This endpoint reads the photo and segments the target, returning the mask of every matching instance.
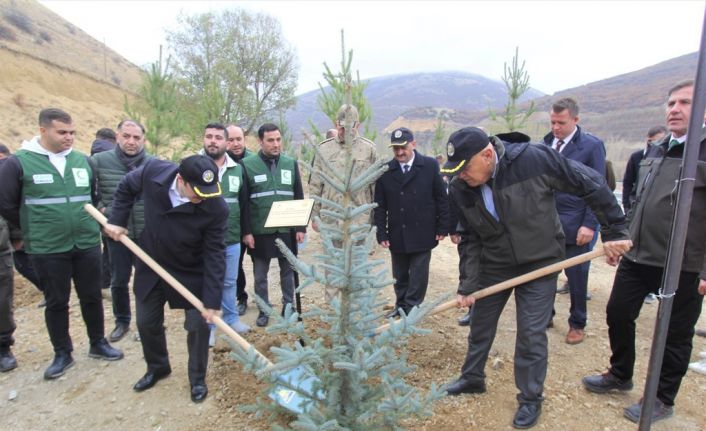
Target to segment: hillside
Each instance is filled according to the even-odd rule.
[[[562,97],[571,96],[578,100],[583,112],[582,123],[594,133],[607,139],[642,140],[648,127],[664,123],[664,108],[667,92],[677,81],[695,78],[698,53],[692,53],[678,57],[632,72],[558,92],[553,95],[534,100],[539,110],[548,111],[552,100]]]
[[[525,96],[535,102],[537,111],[531,118],[525,131],[536,141],[547,133],[549,124],[548,110],[552,101],[567,96],[576,98],[581,108],[581,125],[587,130],[602,138],[606,142],[609,158],[615,161],[617,174],[621,176],[624,162],[632,151],[642,144],[647,128],[664,122],[663,109],[667,91],[675,82],[695,77],[697,52],[665,61],[633,72],[560,91],[550,96],[532,90]],[[429,152],[437,117],[442,112],[446,133],[468,125],[482,125],[493,133],[502,132],[502,125],[488,119],[488,107],[501,108],[507,100],[503,82],[464,72],[439,72],[388,76],[370,79],[366,94],[372,106],[374,127],[384,135],[397,127],[404,126],[411,128],[423,150]],[[317,90],[299,96],[296,109],[289,112],[287,118],[293,130],[308,129],[308,118],[321,127],[329,127],[329,122],[318,110],[316,103]],[[382,148],[386,137],[381,137],[378,144]]]
[[[132,96],[141,78],[141,70],[119,55],[35,1],[19,0],[0,0],[0,63],[2,67],[2,79],[0,83],[0,109],[6,126],[0,129],[0,142],[5,143],[14,151],[20,146],[21,141],[37,133],[37,116],[40,109],[51,106],[61,108],[73,115],[77,130],[77,148],[86,151],[90,146],[96,129],[107,126],[114,127],[124,116],[123,107],[125,95]]]
[[[446,72],[399,74],[369,79],[365,94],[373,108],[373,127],[381,131],[387,128],[397,118],[407,112],[422,109],[428,112],[427,118],[434,121],[440,110],[452,111],[461,110],[469,111],[486,110],[489,106],[496,108],[505,104],[506,94],[505,86],[502,81],[489,79],[480,75],[465,72],[450,71]],[[298,96],[296,107],[287,112],[286,118],[291,129],[298,132],[303,128],[309,130],[308,121],[312,121],[321,129],[331,128],[330,121],[319,111],[316,99],[321,90],[315,90]],[[542,96],[541,92],[531,89],[526,96],[526,100]]]

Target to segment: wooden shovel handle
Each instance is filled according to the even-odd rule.
[[[148,255],[133,241],[126,235],[120,235],[120,241],[138,257],[179,293],[200,312],[204,312],[205,308],[202,302],[181,283],[164,269],[153,259]],[[272,365],[271,361],[256,349],[227,324],[219,316],[214,316],[213,321],[216,326],[227,335],[246,351],[251,347],[268,365]],[[102,225],[104,226],[108,223],[106,217],[91,204],[85,204],[84,209]]]
[[[488,287],[475,292],[471,296],[477,300],[516,286],[562,270],[604,255],[605,253],[602,247],[589,252],[552,264]],[[436,314],[457,307],[457,301],[453,299],[438,306],[431,310],[428,315]],[[376,336],[389,328],[390,324],[389,323],[379,326],[375,331]]]

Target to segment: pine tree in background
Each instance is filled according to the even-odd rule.
[[[162,63],[162,48],[160,45],[159,54],[159,60],[151,65],[144,77],[138,93],[143,96],[131,106],[125,97],[124,108],[128,117],[141,122],[145,125],[146,131],[145,137],[149,144],[149,149],[152,154],[159,156],[169,144],[172,138],[179,136],[183,128],[183,121],[178,108],[178,96],[176,83],[170,72],[170,58]]]
[[[524,93],[530,89],[529,80],[529,75],[525,68],[525,60],[520,67],[519,62],[519,47],[516,47],[516,52],[513,58],[511,68],[506,62],[504,65],[504,74],[502,79],[505,84],[508,94],[508,99],[503,113],[499,115],[489,108],[489,113],[492,120],[503,124],[504,128],[503,132],[509,132],[518,131],[524,127],[528,119],[535,111],[535,105],[533,100],[524,111],[517,106],[519,100]]]
[[[386,162],[381,159],[357,177],[352,177],[354,165],[351,146],[354,141],[352,134],[353,119],[350,110],[345,117],[345,147],[346,167],[343,172],[336,172],[327,165],[327,172],[312,171],[342,195],[341,204],[322,199],[322,214],[338,221],[335,225],[316,220],[320,228],[323,253],[313,257],[318,263],[310,264],[298,259],[278,239],[278,247],[304,279],[299,291],[305,289],[315,282],[339,288],[340,295],[323,308],[308,304],[301,322],[289,305],[283,318],[276,310],[267,310],[274,322],[266,331],[276,334],[286,334],[299,340],[269,349],[276,357],[275,365],[269,366],[252,350],[246,352],[233,342],[232,356],[269,385],[265,393],[271,394],[284,384],[277,377],[294,370],[302,370],[313,382],[309,390],[289,379],[284,385],[309,400],[308,404],[289,425],[294,430],[363,430],[401,429],[400,421],[411,415],[432,415],[431,404],[443,394],[434,384],[426,394],[407,384],[404,377],[415,368],[407,363],[406,345],[410,336],[428,332],[415,326],[438,302],[430,302],[402,317],[379,335],[375,335],[375,329],[381,322],[385,300],[379,298],[383,288],[392,284],[384,269],[377,269],[386,262],[382,260],[367,260],[376,239],[375,230],[368,225],[355,225],[353,220],[361,213],[371,211],[375,204],[355,206],[353,198],[356,192],[374,182],[386,169]],[[345,97],[336,104],[352,103],[353,83],[348,68],[343,68],[343,74],[334,77]],[[266,411],[281,412],[282,408],[263,397],[250,409],[261,414]],[[312,323],[312,328],[306,330],[305,323]],[[258,297],[258,305],[267,307]],[[321,154],[316,155],[326,163]],[[273,429],[283,429],[274,424]]]
[[[372,127],[371,123],[372,117],[372,108],[364,93],[368,82],[361,82],[358,71],[355,79],[347,83],[343,80],[342,76],[352,76],[351,70],[353,55],[352,49],[346,55],[345,46],[344,31],[341,29],[341,69],[339,73],[334,73],[327,63],[323,63],[325,69],[323,76],[330,89],[326,89],[319,83],[320,92],[317,98],[318,107],[331,121],[332,128],[336,126],[336,116],[339,108],[347,101],[346,92],[349,87],[351,104],[358,109],[361,127],[360,134],[373,142],[378,134]],[[318,142],[323,141],[325,132],[320,131],[313,123],[309,121],[313,137]],[[308,158],[304,156],[304,160],[311,161],[310,152]]]
[[[442,155],[446,153],[445,142],[449,135],[446,130],[444,122],[444,117],[447,113],[443,110],[438,113],[437,120],[433,133],[431,144],[431,148],[432,156],[436,157],[436,156],[440,154]]]

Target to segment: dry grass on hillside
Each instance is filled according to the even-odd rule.
[[[20,147],[22,140],[27,139],[37,134],[37,116],[40,110],[47,107],[57,107],[65,110],[71,114],[77,129],[76,148],[85,152],[89,150],[96,130],[103,127],[113,127],[124,117],[123,104],[126,93],[118,88],[106,85],[78,74],[56,68],[44,62],[0,48],[0,62],[3,66],[3,77],[0,83],[0,108],[5,126],[0,129],[0,141],[10,147],[13,152]]]

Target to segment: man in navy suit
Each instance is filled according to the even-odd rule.
[[[597,171],[605,178],[605,150],[604,143],[596,137],[583,131],[578,125],[579,117],[579,107],[573,98],[562,98],[553,104],[550,112],[551,132],[544,137],[544,142],[567,158],[577,161]],[[597,218],[581,198],[562,192],[556,192],[555,196],[557,209],[565,236],[566,246],[566,259],[591,251],[592,241],[599,224]],[[571,303],[568,322],[570,327],[565,340],[567,344],[577,344],[583,341],[587,317],[586,298],[590,263],[584,263],[565,270],[568,281]]]
[[[158,381],[171,373],[164,329],[164,305],[167,301],[171,308],[185,308],[185,327],[187,331],[188,369],[192,401],[199,402],[206,398],[208,391],[205,381],[208,358],[209,324],[220,308],[225,272],[225,239],[229,209],[221,196],[217,167],[211,158],[200,154],[184,158],[178,167],[170,162],[153,159],[124,177],[114,196],[109,224],[104,230],[114,241],[127,232],[125,228],[135,198],[141,195],[144,202],[145,226],[139,241],[144,251],[202,301],[206,310],[202,314],[143,262],[137,260],[134,286],[137,323],[148,371],[132,388],[138,392],[151,388]]]
[[[399,128],[392,132],[390,145],[393,149],[394,157],[388,164],[388,170],[376,181],[374,201],[379,205],[374,210],[374,220],[377,231],[377,240],[384,247],[390,249],[396,299],[395,309],[386,315],[386,319],[398,316],[401,308],[407,315],[414,306],[418,306],[423,302],[427,289],[431,251],[448,233],[449,213],[448,200],[438,162],[433,158],[424,156],[415,151],[416,143],[410,130],[406,128]]]

